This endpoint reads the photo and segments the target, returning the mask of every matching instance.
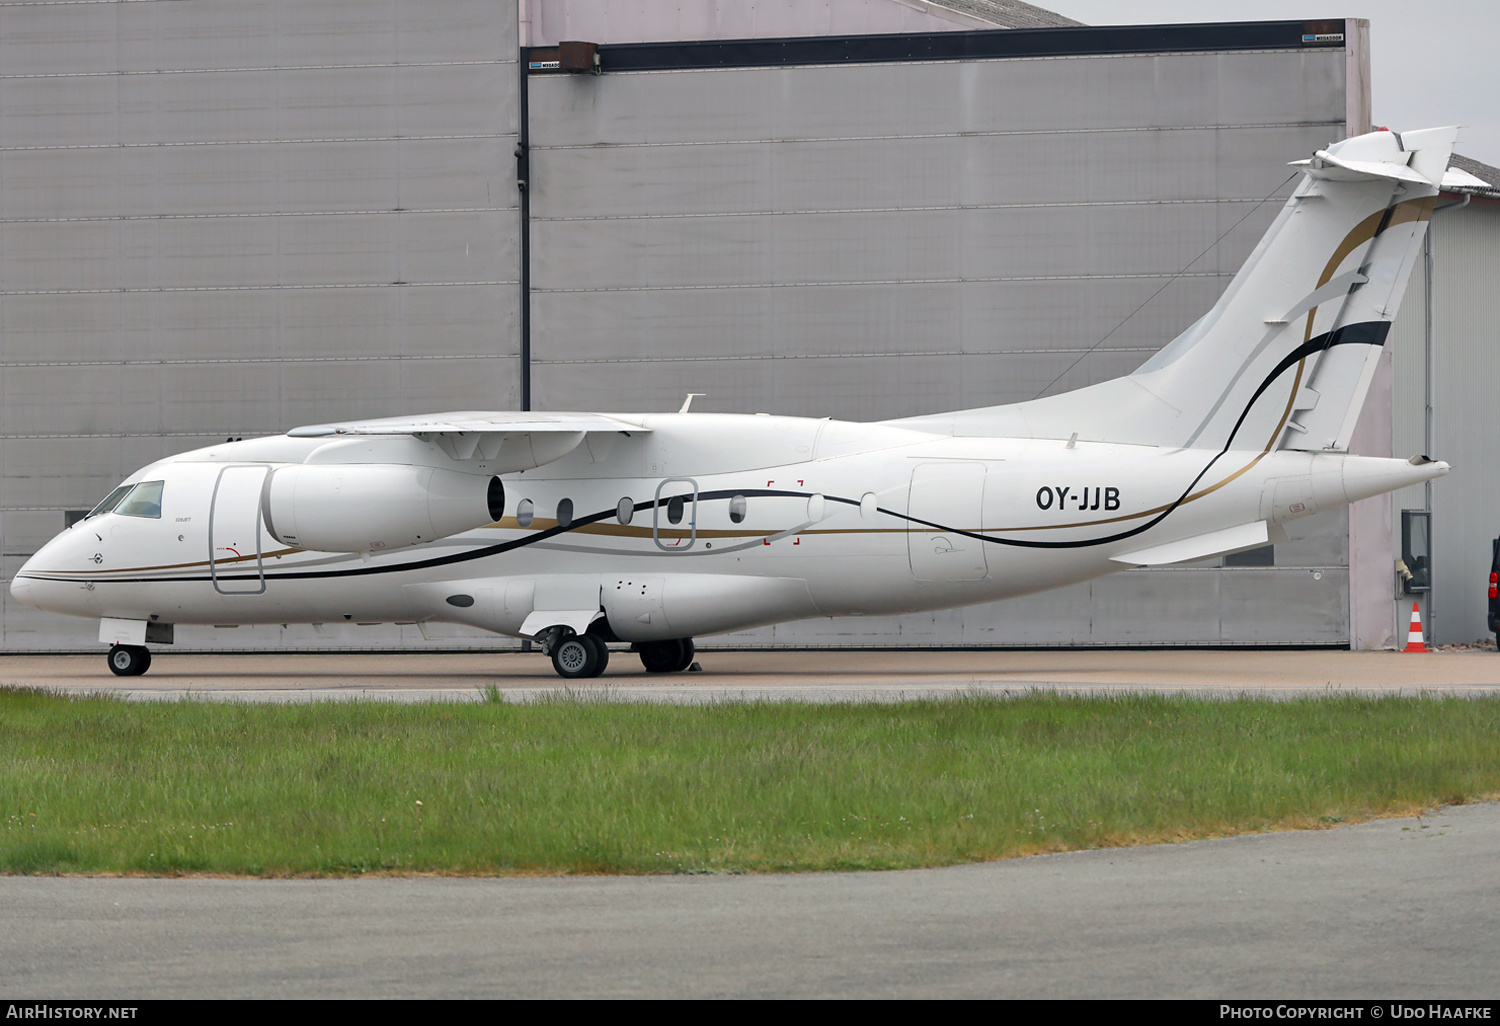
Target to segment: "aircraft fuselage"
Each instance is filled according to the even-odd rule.
[[[24,601],[59,613],[183,624],[449,621],[516,635],[537,610],[600,610],[620,641],[717,633],[803,617],[889,614],[973,604],[1052,588],[1158,559],[1120,557],[1246,525],[1272,525],[1437,473],[1402,461],[1294,452],[1211,451],[1077,441],[937,436],[888,426],[782,417],[674,414],[620,417],[644,429],[588,444],[538,469],[503,476],[505,515],[488,526],[398,549],[352,553],[308,551],[276,541],[265,522],[265,477],[330,445],[328,439],[275,438],[229,443],[158,462],[132,478],[162,481],[159,517],[101,514],[80,522],[45,546],[20,572],[12,590]],[[429,442],[363,439],[349,442],[351,459],[404,460],[484,475],[484,460],[457,461]],[[1205,541],[1224,550],[1266,542],[1264,534]]]

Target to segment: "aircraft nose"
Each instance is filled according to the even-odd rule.
[[[36,606],[33,596],[36,582],[31,578],[23,576],[27,566],[31,565],[30,560],[10,583],[10,593],[13,598],[28,605]]]
[[[58,583],[48,579],[50,572],[68,564],[67,552],[68,533],[64,532],[43,545],[17,572],[10,582],[10,595],[18,601],[39,609],[67,612],[55,608],[60,595]]]

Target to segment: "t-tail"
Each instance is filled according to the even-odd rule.
[[[1218,450],[1345,452],[1422,242],[1459,129],[1451,127],[1403,133],[1382,130],[1342,141],[1292,165],[1305,176],[1213,309],[1131,375],[1074,391],[1018,404],[908,420],[902,423],[956,433],[1079,439]]]

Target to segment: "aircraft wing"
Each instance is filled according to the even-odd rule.
[[[616,436],[650,431],[632,420],[591,413],[547,413],[508,411],[458,411],[412,416],[301,426],[287,432],[288,436],[301,438],[379,436],[409,436],[435,444],[455,460],[479,459],[496,464],[489,472],[502,473],[533,468],[557,459],[577,448],[591,436],[606,436],[588,444],[596,459],[602,459]]]
[[[290,437],[316,437],[340,435],[422,435],[480,433],[526,434],[541,432],[637,432],[649,430],[625,420],[593,413],[545,413],[510,411],[460,411],[421,415],[303,426],[286,432]]]

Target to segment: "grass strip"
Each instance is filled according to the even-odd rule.
[[[1314,826],[1474,800],[1500,791],[1500,697],[1339,697],[1272,701],[1143,694],[976,696],[895,704],[728,703],[691,707],[565,698],[512,706],[491,689],[489,702],[412,705],[367,701],[283,705],[143,703],[0,688],[0,872],[284,875],[641,873],[883,869],[934,866],[1044,852]]]

